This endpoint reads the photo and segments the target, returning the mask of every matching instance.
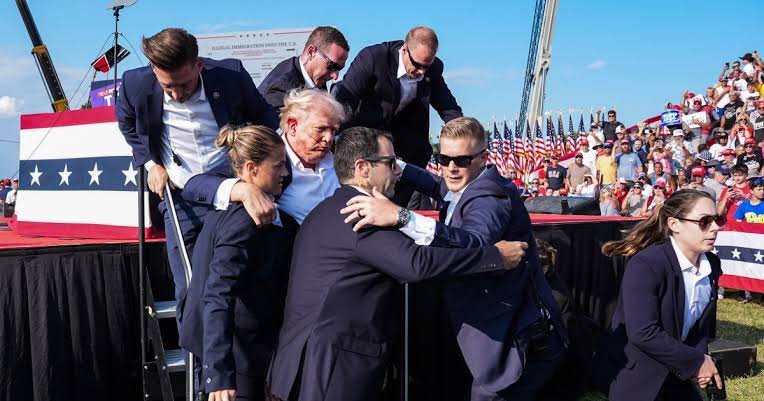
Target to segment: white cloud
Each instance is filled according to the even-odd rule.
[[[0,96],[0,117],[13,117],[19,114],[19,110],[23,102],[19,99],[9,96]]]
[[[521,74],[516,71],[510,70],[495,70],[483,68],[469,67],[448,69],[443,72],[443,78],[449,83],[483,81],[490,81],[500,79],[517,79],[521,77]]]
[[[605,68],[607,66],[607,62],[603,60],[596,60],[587,66],[586,68],[592,70],[597,70]]]

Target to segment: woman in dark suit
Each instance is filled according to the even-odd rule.
[[[724,216],[717,215],[713,199],[706,193],[695,190],[680,190],[656,207],[649,219],[641,222],[622,240],[610,242],[603,246],[603,253],[609,256],[621,255],[632,258],[627,263],[615,314],[599,352],[595,355],[594,382],[614,401],[675,400],[701,400],[697,387],[705,388],[713,379],[720,388],[721,380],[713,361],[708,354],[708,343],[716,313],[718,279],[721,274],[720,260],[712,251],[718,230],[725,222]]]
[[[208,400],[259,400],[264,398],[264,378],[282,320],[293,234],[296,230],[296,223],[283,213],[271,226],[257,227],[241,204],[233,203],[226,210],[209,212],[197,240],[192,258],[193,276],[187,292],[179,305],[181,346],[200,359],[201,369],[200,375],[202,390],[210,394]],[[284,143],[275,132],[267,127],[250,125],[237,127],[225,126],[216,140],[217,147],[227,147],[232,168],[240,179],[275,197],[282,192],[282,180],[288,175]]]

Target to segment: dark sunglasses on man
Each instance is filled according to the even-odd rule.
[[[391,170],[394,170],[396,162],[396,156],[380,156],[378,157],[369,157],[362,159],[364,160],[373,163],[383,163],[388,166]]]
[[[712,222],[716,223],[719,228],[725,225],[727,221],[726,216],[716,214],[718,215],[706,215],[697,220],[684,218],[676,217],[678,220],[697,223],[700,229],[704,231],[709,228]]]
[[[336,72],[340,71],[343,67],[339,64],[330,59],[327,55],[320,50],[320,49],[316,48],[317,51],[319,55],[327,61],[327,68],[332,72]]]
[[[413,59],[410,49],[406,48],[406,52],[411,63],[416,69],[421,70],[426,70],[430,68],[432,64],[423,64],[419,63]]]
[[[437,154],[436,159],[437,163],[443,166],[449,166],[452,160],[456,166],[462,168],[469,166],[474,159],[486,151],[485,148],[477,153],[470,155],[453,156],[449,156],[442,154]]]

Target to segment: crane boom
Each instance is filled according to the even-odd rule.
[[[537,0],[532,31],[520,110],[520,121],[528,121],[528,125],[531,129],[543,111],[545,84],[551,60],[551,47],[554,24],[556,17],[558,0]]]
[[[57,112],[69,110],[69,104],[47,48],[43,42],[27,4],[25,0],[17,0],[16,3],[33,45],[32,51],[39,71],[43,79],[53,110]]]

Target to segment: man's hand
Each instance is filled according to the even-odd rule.
[[[701,388],[706,388],[710,383],[712,379],[715,381],[717,388],[722,389],[722,381],[717,369],[714,363],[712,358],[708,355],[704,355],[704,360],[696,375],[698,383]]]
[[[235,389],[225,389],[223,390],[216,391],[209,393],[208,401],[234,401],[236,397],[235,398],[236,393]]]
[[[381,193],[374,187],[372,190],[372,196],[359,195],[352,198],[347,202],[347,207],[340,210],[340,214],[347,215],[345,223],[354,223],[353,230],[357,232],[361,229],[368,226],[388,227],[395,226],[397,222],[397,215],[400,207],[391,201]]]
[[[517,241],[501,241],[495,244],[501,255],[504,263],[504,267],[506,270],[510,270],[514,268],[518,265],[525,254],[525,250],[528,246],[527,242]]]
[[[148,186],[151,192],[155,193],[162,199],[164,199],[164,194],[165,184],[168,184],[169,177],[165,168],[162,165],[156,164],[148,171]]]
[[[274,220],[276,216],[276,208],[271,195],[267,194],[253,185],[239,180],[234,186],[230,196],[232,201],[240,201],[257,226],[259,227],[271,224]]]

